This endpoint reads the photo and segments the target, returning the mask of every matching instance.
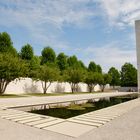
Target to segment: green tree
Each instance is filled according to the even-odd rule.
[[[15,48],[14,49],[13,44],[11,38],[9,34],[5,32],[1,32],[3,33],[0,33],[0,51],[1,53],[5,53],[6,52],[11,54],[15,56],[17,56],[17,52]]]
[[[1,32],[3,33],[0,33],[0,52],[7,52],[9,50],[9,46],[10,48],[13,44],[11,38],[9,34],[5,32]]]
[[[30,44],[26,44],[28,45],[23,46],[20,53],[21,58],[25,60],[31,60],[33,58],[34,54],[32,46]]]
[[[97,84],[101,84],[103,81],[103,77],[101,73],[95,72],[87,72],[86,79],[85,77],[85,82],[88,86],[89,92],[91,92],[95,89],[94,88]]]
[[[8,84],[12,81],[21,77],[25,76],[26,74],[26,66],[24,62],[17,57],[15,57],[12,55],[8,53],[0,53],[0,94],[3,94],[4,93],[6,89]]]
[[[33,77],[35,76],[36,72],[36,70],[38,70],[40,66],[40,61],[41,61],[39,57],[37,56],[33,56],[33,57],[30,61],[26,61],[26,62],[28,65],[28,76],[32,78]]]
[[[96,65],[96,69],[98,73],[102,73],[102,69],[100,65]]]
[[[120,84],[120,74],[118,70],[114,67],[111,67],[108,72],[108,75],[109,73],[112,78],[111,82],[110,83],[111,87],[112,85],[114,89],[116,87],[114,86],[119,86]]]
[[[55,63],[56,57],[56,55],[54,51],[51,47],[45,47],[42,51],[41,63],[42,65],[48,63]]]
[[[102,92],[104,92],[105,86],[108,84],[110,84],[112,78],[111,77],[109,74],[102,74],[102,82],[101,80],[100,85]]]
[[[78,62],[78,66],[83,69],[86,70],[87,70],[87,68],[84,63],[80,60]]]
[[[125,63],[121,68],[121,86],[127,87],[132,86],[137,86],[137,70],[133,65],[129,63]]]
[[[97,72],[97,64],[96,66],[95,62],[91,61],[89,64],[88,69],[88,71]]]
[[[76,56],[74,55],[69,57],[68,56],[67,62],[69,67],[74,67],[72,68],[76,67],[74,68],[78,67],[78,60]]]
[[[72,92],[73,93],[78,91],[78,85],[81,81],[82,83],[84,79],[84,71],[82,69],[78,69],[70,67],[66,70],[65,69],[64,78],[66,82],[70,83],[71,88]]]
[[[86,79],[85,77],[85,82],[88,86],[89,91],[90,93],[94,90],[95,84],[95,76],[93,72],[87,72]]]
[[[50,86],[51,86],[52,82],[57,81],[59,78],[59,70],[55,67],[50,67],[46,65],[41,65],[43,66],[40,66],[39,70],[37,70],[36,74],[36,78],[35,79],[37,80],[41,80],[42,86],[44,93],[45,95],[47,91]]]
[[[58,66],[61,71],[65,70],[67,67],[68,66],[67,61],[67,56],[63,53],[59,53],[61,54],[58,54],[56,61]]]

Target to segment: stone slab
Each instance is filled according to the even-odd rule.
[[[28,116],[21,118],[15,118],[10,120],[17,122],[18,121],[30,119],[38,117],[36,116]]]
[[[35,117],[37,118],[31,118],[31,119],[16,121],[23,124],[25,123],[37,121],[43,119],[39,117]]]
[[[75,117],[77,118],[75,119],[84,120],[88,122],[92,122],[104,124],[108,122],[107,121],[97,120],[99,119],[94,120],[96,119],[91,119],[84,117]]]
[[[95,117],[97,118],[94,117],[84,116],[80,116],[80,117],[89,119],[93,120],[97,120],[105,122],[109,122],[111,120],[100,118]]]
[[[17,114],[16,112],[12,111],[3,111],[5,112],[0,112],[0,116],[4,115],[8,115]]]
[[[33,126],[37,128],[41,128],[39,129],[46,127],[56,124],[57,124],[64,121],[65,120],[57,119],[55,120],[54,120],[47,122],[41,123],[43,124],[33,125]]]
[[[113,117],[111,116],[115,117],[118,117],[120,115],[116,114],[114,114],[107,112],[109,113],[105,113],[103,112],[97,113],[94,111],[95,112],[88,113],[86,114],[93,115],[100,115],[101,116],[102,115],[108,117]]]
[[[26,123],[28,125],[32,126],[44,123],[51,121],[56,120],[56,118],[51,117],[47,119],[42,119],[37,121]]]
[[[79,124],[83,124],[96,127],[96,128],[102,125],[102,124],[97,123],[93,122],[89,122],[77,119],[70,119],[67,121],[72,122],[74,122]]]
[[[101,116],[89,115],[85,115],[87,114],[83,115],[84,116],[86,116],[94,118],[100,118],[108,120],[112,120],[113,118]]]
[[[2,118],[13,117],[20,116],[28,114],[29,113],[24,112],[24,113],[13,114],[7,115],[1,115]]]
[[[8,117],[3,117],[1,118],[10,119],[15,119],[22,118],[30,116],[35,116],[30,114],[26,113],[28,114],[22,114],[9,117],[7,116]]]
[[[55,125],[43,128],[43,129],[51,131],[65,135],[73,137],[79,137],[80,135],[84,135],[83,134],[88,132],[95,128],[96,127],[84,125],[83,124],[79,124],[71,122],[63,122]]]

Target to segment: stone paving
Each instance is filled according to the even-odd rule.
[[[23,124],[31,127],[38,128],[44,130],[53,132],[75,138],[85,134],[95,129],[95,128],[99,128],[107,123],[120,116],[126,113],[139,106],[140,106],[140,99],[136,99],[131,101],[120,104],[110,107],[92,112],[81,115],[68,119],[61,119],[53,117],[36,114],[31,113],[13,109],[9,109],[7,108],[13,106],[11,101],[9,105],[4,106],[4,102],[2,102],[2,107],[0,107],[0,118],[8,120],[15,122],[19,124]],[[116,94],[114,93],[110,94],[111,93],[103,95],[99,93],[98,98],[101,97],[101,98],[105,97],[109,97],[109,95],[116,96]],[[87,94],[90,96],[81,96],[81,99],[91,99],[91,95],[92,94]],[[39,103],[43,104],[45,100],[42,100],[44,97],[38,97],[38,101],[40,98],[41,100]],[[34,98],[30,98],[30,101],[33,100],[33,102],[30,102],[30,105],[33,105],[34,101]],[[17,103],[16,106],[19,105],[23,105],[22,101],[20,104],[16,99]],[[129,93],[117,93],[117,94],[121,95],[125,95]],[[62,102],[62,97],[57,97],[60,98],[56,101],[60,101]],[[69,95],[68,94],[67,98],[63,97],[64,101],[66,101]],[[92,98],[97,98],[97,95],[93,95]],[[50,103],[48,100],[45,103]],[[49,99],[55,99],[54,97],[53,97]],[[74,100],[80,100],[80,98],[79,98]],[[51,101],[52,104],[54,102],[52,101]],[[45,97],[45,99],[47,99],[47,97]],[[37,100],[36,98],[36,102],[37,104]],[[28,104],[23,103],[26,105]],[[76,96],[79,97],[79,96],[80,95]],[[54,101],[55,104],[55,100]]]

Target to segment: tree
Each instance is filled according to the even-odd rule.
[[[59,53],[61,54],[58,54],[56,61],[58,66],[61,71],[65,70],[67,67],[68,66],[67,61],[67,56],[63,53]]]
[[[5,32],[1,32],[3,33],[0,33],[0,52],[7,52],[9,50],[9,46],[10,48],[13,44],[11,38],[9,34]]]
[[[91,61],[89,64],[88,69],[88,71],[97,72],[97,64],[96,66],[95,62]]]
[[[50,86],[51,86],[52,82],[57,81],[59,78],[59,70],[58,69],[54,67],[50,67],[46,65],[42,65],[41,67],[40,65],[39,71],[38,69],[36,75],[35,79],[37,80],[41,80],[42,86],[44,93],[45,95],[47,91]]]
[[[94,88],[97,84],[101,84],[103,81],[103,77],[101,73],[93,72],[88,72],[85,79],[85,82],[88,86],[89,92],[91,92],[95,89]]]
[[[29,44],[26,45],[22,47],[20,55],[22,59],[27,60],[31,60],[33,58],[34,54],[32,46]]]
[[[11,54],[15,56],[17,56],[17,52],[15,48],[14,49],[13,44],[11,38],[9,34],[5,32],[1,32],[3,33],[0,33],[0,52],[2,53],[6,53],[6,52]]]
[[[87,72],[86,79],[85,77],[85,82],[88,86],[89,91],[90,93],[94,90],[95,84],[95,76],[93,72]]]
[[[55,63],[56,57],[56,55],[54,51],[51,47],[45,47],[42,51],[41,63],[42,65],[48,63]]]
[[[30,61],[26,61],[26,62],[28,65],[28,76],[32,78],[32,76],[33,78],[36,73],[36,70],[38,70],[40,66],[40,58],[37,56],[33,56],[33,57]]]
[[[69,67],[74,67],[72,68],[76,67],[74,68],[78,67],[78,60],[76,56],[74,55],[69,57],[68,56],[67,62]]]
[[[133,65],[129,63],[125,63],[121,68],[121,86],[127,87],[132,86],[137,86],[137,70]]]
[[[105,86],[108,84],[110,84],[112,78],[111,77],[109,74],[102,74],[102,81],[100,83],[101,88],[102,92],[104,92]]]
[[[102,69],[100,65],[96,65],[96,69],[98,73],[102,73]]]
[[[0,94],[2,95],[5,91],[7,87],[7,86],[10,82],[23,76],[26,74],[26,66],[24,62],[17,57],[14,57],[13,55],[6,53],[0,53]]]
[[[85,70],[87,70],[87,68],[81,60],[79,60],[78,63],[79,67]]]
[[[110,83],[111,87],[112,85],[114,89],[116,87],[114,86],[119,86],[120,84],[120,74],[118,70],[116,68],[112,67],[111,67],[108,72],[108,74],[111,74],[109,75],[113,78],[112,79]]]
[[[71,88],[72,92],[72,93],[77,92],[78,88],[78,84],[83,81],[84,77],[84,71],[82,69],[78,69],[70,67],[66,70],[65,71],[64,78],[66,82],[70,83]]]

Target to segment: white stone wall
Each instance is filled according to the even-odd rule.
[[[29,78],[23,78],[19,80],[16,80],[12,82],[8,85],[6,91],[4,92],[10,94],[15,94],[30,93],[41,93],[43,92],[42,88],[41,81],[36,82]],[[47,92],[48,93],[54,93],[67,92],[71,92],[70,84],[68,83],[61,83],[56,82],[52,83]],[[79,92],[85,92],[89,91],[87,89],[87,85],[83,83],[80,83],[79,86]],[[100,90],[100,86],[98,85],[95,86],[95,91],[99,91]]]

